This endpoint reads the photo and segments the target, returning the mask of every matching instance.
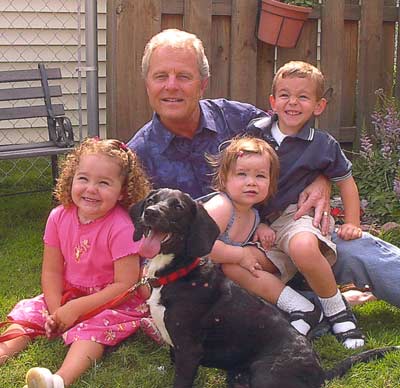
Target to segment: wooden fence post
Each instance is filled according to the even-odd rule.
[[[339,129],[341,125],[341,110],[342,88],[343,45],[344,35],[344,0],[324,0],[323,6],[321,12],[321,68],[326,80],[326,89],[332,88],[333,92],[328,100],[328,105],[325,111],[319,119],[319,125],[322,129],[326,129],[335,137],[339,140]]]
[[[382,60],[383,16],[384,0],[361,0],[361,6],[360,35],[359,39],[360,43],[358,71],[358,88],[357,111],[357,127],[360,129],[364,128],[371,130],[371,122],[370,117],[375,105],[376,99],[375,91],[382,86]],[[357,135],[355,142],[359,141]]]
[[[257,0],[232,0],[231,43],[232,41],[231,56],[230,83],[230,98],[254,104],[256,104],[257,90],[256,67],[257,69],[257,43],[255,33],[256,28]]]
[[[207,58],[211,61],[212,42],[211,44],[212,30],[212,0],[184,0],[184,12],[183,25],[185,31],[196,34],[203,43]],[[205,93],[207,96],[210,93],[212,78],[210,78],[208,88]]]
[[[107,15],[108,30],[107,43],[107,136],[117,138],[125,141],[129,140],[142,125],[151,118],[151,111],[141,73],[141,60],[145,45],[152,36],[161,30],[161,0],[137,0],[133,1],[113,0],[108,0],[107,6],[108,10]]]

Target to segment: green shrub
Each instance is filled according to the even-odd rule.
[[[389,98],[384,95],[382,91],[377,92],[378,100],[377,107],[372,116],[372,121],[374,128],[372,132],[368,133],[364,131],[361,138],[360,151],[353,162],[353,173],[356,180],[360,193],[360,197],[366,199],[368,203],[365,210],[368,216],[374,219],[381,224],[386,222],[399,220],[400,216],[400,162],[400,102],[393,98]]]

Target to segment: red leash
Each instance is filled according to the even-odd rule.
[[[107,309],[112,308],[119,304],[124,299],[135,291],[139,286],[148,284],[152,287],[159,287],[175,281],[185,276],[203,262],[198,258],[185,268],[181,268],[174,272],[165,276],[157,278],[151,278],[143,277],[140,281],[130,288],[113,299],[81,316],[77,320],[74,324],[75,325],[92,317]],[[46,334],[44,329],[39,325],[35,323],[23,320],[14,320],[10,318],[0,323],[0,328],[7,325],[16,324],[34,330],[31,332],[27,333],[20,330],[11,331],[5,334],[0,335],[0,343],[23,336],[34,338],[38,336],[43,336]],[[64,292],[61,302],[62,305],[69,301],[87,295],[77,288],[70,288]]]
[[[32,339],[38,336],[45,336],[46,333],[43,327],[33,322],[22,320],[15,320],[9,317],[8,319],[0,323],[0,328],[6,326],[6,325],[17,324],[25,328],[32,329],[32,332],[23,332],[17,329],[8,332],[8,333],[0,335],[0,343],[14,339],[23,336],[27,336]],[[109,308],[115,307],[117,305],[124,299],[135,291],[138,287],[147,283],[147,279],[143,279],[133,286],[113,299],[81,316],[77,320],[74,324],[75,325],[92,317]],[[70,288],[62,295],[61,305],[73,299],[87,295],[77,288]]]

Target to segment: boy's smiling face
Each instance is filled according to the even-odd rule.
[[[317,100],[316,91],[316,86],[314,82],[308,78],[292,77],[286,77],[278,80],[276,84],[275,95],[271,95],[269,99],[272,108],[278,116],[279,129],[286,135],[292,135],[297,134],[304,125],[311,117],[320,115],[326,107],[327,101],[323,98]]]

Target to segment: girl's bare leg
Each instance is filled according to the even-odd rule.
[[[303,296],[284,284],[279,278],[269,272],[258,270],[257,273],[258,277],[256,277],[248,271],[236,264],[223,264],[222,269],[226,276],[243,288],[271,303],[275,304],[281,309],[289,313],[300,311],[304,312],[304,318],[296,318],[291,319],[291,324],[302,334],[306,336],[313,326],[321,320],[321,311],[315,309],[315,306]]]
[[[26,335],[4,342],[0,343],[0,365],[4,364],[8,359],[23,350],[29,343],[31,339]],[[25,332],[21,325],[13,324],[3,333],[5,334],[17,331]]]
[[[65,386],[69,386],[87,370],[92,366],[95,361],[101,358],[104,352],[104,345],[88,340],[80,340],[71,344],[71,345],[62,365],[56,374],[63,378]]]
[[[276,304],[280,294],[285,286],[281,281],[281,280],[274,275],[268,272],[260,270],[257,270],[258,278],[251,274],[248,270],[243,268],[236,264],[223,264],[222,268],[225,275],[243,288],[271,303]]]

